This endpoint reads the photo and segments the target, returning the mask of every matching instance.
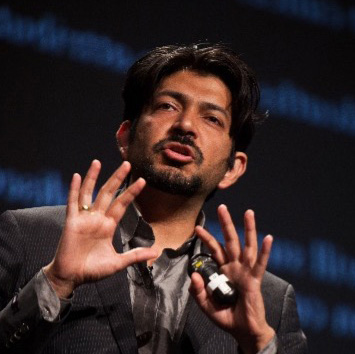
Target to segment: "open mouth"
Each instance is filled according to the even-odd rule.
[[[189,146],[175,142],[170,142],[166,144],[165,144],[163,148],[163,152],[167,158],[168,158],[177,162],[184,163],[188,163],[194,160],[194,154],[193,149]]]

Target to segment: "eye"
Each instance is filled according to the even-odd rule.
[[[220,126],[222,126],[222,122],[221,121],[218,117],[214,116],[206,116],[206,119],[213,124]]]
[[[163,103],[158,103],[156,107],[158,109],[166,110],[167,111],[171,111],[175,109],[175,108],[172,104],[165,102],[161,102]]]

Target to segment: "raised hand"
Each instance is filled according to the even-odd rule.
[[[117,253],[113,246],[112,241],[115,230],[127,207],[141,191],[145,185],[145,181],[141,178],[134,182],[121,194],[114,199],[115,193],[130,171],[130,162],[124,162],[113,174],[101,188],[94,203],[92,197],[94,189],[101,166],[100,161],[94,160],[91,165],[82,184],[80,174],[74,174],[72,180],[69,193],[65,226],[54,258],[50,264],[43,269],[59,297],[68,297],[76,287],[84,283],[95,281],[111,275],[134,263],[156,257],[156,252],[149,248],[138,248],[122,254]]]
[[[221,246],[213,236],[200,226],[196,227],[196,233],[208,247],[213,257],[219,265],[222,272],[227,276],[237,289],[239,295],[236,303],[230,306],[219,306],[206,291],[202,277],[198,273],[193,273],[190,291],[204,312],[219,326],[230,333],[236,338],[244,353],[255,353],[266,346],[276,333],[266,322],[264,304],[261,292],[261,283],[265,272],[273,241],[272,236],[268,235],[264,238],[260,252],[258,254],[257,235],[253,210],[247,210],[244,216],[245,234],[245,246],[243,250],[239,238],[230,215],[225,205],[221,205],[218,209],[218,215],[225,241],[225,249]]]

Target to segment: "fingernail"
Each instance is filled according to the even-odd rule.
[[[122,166],[127,167],[131,166],[129,165],[131,164],[127,161],[123,161]]]

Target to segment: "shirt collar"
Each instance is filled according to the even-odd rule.
[[[142,215],[133,201],[127,208],[125,213],[120,223],[121,231],[121,235],[124,243],[128,243],[134,236],[139,228],[139,234],[141,238],[142,236],[148,240],[154,240],[154,236],[153,231],[150,225],[143,219]],[[177,251],[184,253],[190,246],[196,237],[195,233],[194,235],[187,240]],[[202,209],[198,215],[196,225],[204,227],[206,218],[204,213]]]

